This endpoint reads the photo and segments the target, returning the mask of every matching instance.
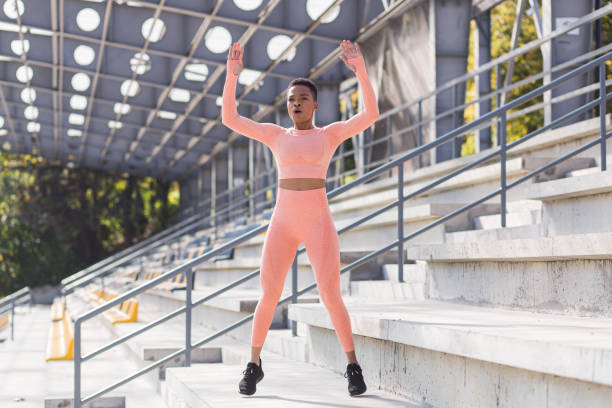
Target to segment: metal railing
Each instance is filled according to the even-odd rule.
[[[31,291],[29,287],[25,287],[7,296],[0,300],[0,316],[8,312],[10,313],[9,319],[10,331],[10,338],[12,342],[14,339],[14,332],[15,310],[16,307],[23,304],[32,302],[31,295]]]
[[[606,134],[605,113],[606,102],[612,95],[606,93],[605,62],[612,59],[612,51],[480,117],[449,132],[436,140],[414,149],[345,185],[335,189],[327,194],[328,200],[397,167],[397,200],[378,209],[339,230],[339,235],[397,206],[397,240],[364,256],[342,268],[340,274],[349,271],[390,250],[397,249],[397,259],[399,274],[399,282],[403,281],[404,242],[413,238],[480,204],[499,196],[501,207],[501,226],[506,227],[506,195],[508,190],[530,179],[541,172],[590,148],[599,145],[601,152],[601,169],[606,171],[606,139],[612,134]],[[259,275],[260,269],[253,271],[222,288],[197,300],[192,300],[193,278],[193,267],[248,240],[267,229],[268,225],[263,225],[151,280],[77,317],[74,323],[74,404],[76,408],[128,382],[178,356],[185,355],[185,366],[190,366],[192,349],[200,346],[238,327],[252,319],[253,313],[202,339],[192,343],[191,326],[192,309],[217,296]],[[185,346],[136,372],[82,399],[81,390],[81,365],[96,356],[183,313],[185,314]],[[114,340],[110,343],[86,355],[81,356],[81,340],[82,326],[85,322],[128,299],[140,294],[175,276],[180,273],[185,273],[187,277],[185,305],[128,334]],[[403,211],[404,202],[422,194],[448,180],[497,156],[500,158],[500,187],[476,200],[405,236],[404,232]],[[578,115],[596,107],[600,110],[600,133],[599,137],[551,162],[509,183],[506,179],[506,158],[508,150],[556,126],[561,125]],[[404,196],[404,163],[454,138],[460,137],[487,123],[497,123],[500,131],[500,145],[490,153],[481,156],[460,168]],[[506,125],[509,111],[539,96],[567,80],[599,67],[599,97],[560,117],[540,128],[511,143],[506,143]],[[278,301],[279,305],[288,301],[295,303],[299,296],[315,288],[316,282],[297,290],[297,256],[306,249],[302,248],[296,252],[292,269],[292,293]],[[292,321],[292,330],[295,335],[296,324]]]
[[[121,266],[158,248],[174,240],[178,240],[184,235],[202,226],[212,222],[216,225],[216,219],[233,211],[236,207],[240,207],[249,200],[255,198],[261,194],[265,194],[265,190],[261,190],[248,197],[243,198],[235,202],[227,203],[226,207],[212,215],[209,215],[194,222],[186,223],[190,220],[199,218],[202,216],[195,216],[178,224],[167,232],[165,230],[161,237],[155,236],[150,238],[144,245],[138,244],[134,245],[131,253],[125,250],[102,261],[95,265],[100,265],[96,268],[90,267],[62,281],[61,294],[64,296],[70,294],[77,288],[88,284],[98,279],[102,279],[106,276],[114,272],[117,267]],[[180,244],[177,251],[177,259],[180,255]]]
[[[546,36],[532,41],[477,68],[466,74],[449,81],[428,93],[385,112],[380,115],[374,126],[382,126],[387,130],[387,134],[357,146],[348,151],[339,150],[330,160],[330,168],[337,166],[344,168],[339,164],[348,156],[368,157],[367,150],[381,144],[387,143],[387,157],[366,163],[355,159],[356,167],[327,177],[326,182],[336,188],[349,176],[358,176],[366,172],[403,155],[406,151],[393,153],[391,147],[391,140],[410,132],[416,132],[417,147],[423,145],[428,125],[443,118],[451,116],[457,120],[463,117],[463,111],[473,105],[493,100],[499,108],[501,96],[529,83],[588,61],[612,50],[612,43],[555,66],[551,70],[538,73],[506,86],[502,85],[501,73],[503,65],[585,24],[593,22],[612,13],[612,5],[607,5],[577,19],[570,24],[559,27]],[[429,100],[446,91],[451,91],[456,95],[460,87],[467,87],[467,82],[492,71],[496,78],[496,89],[473,100],[452,107],[442,112],[424,117],[423,111]],[[410,125],[394,131],[391,125],[393,116],[411,110],[415,112],[416,118]],[[277,174],[273,168],[246,181],[254,192],[255,180]],[[545,105],[541,103],[536,106],[531,106],[508,115],[508,120],[521,116]],[[194,207],[203,209],[216,198],[212,197]],[[235,189],[237,188],[222,191],[217,196],[217,200]],[[473,130],[479,130],[491,127],[491,123],[485,123]],[[564,98],[554,98],[545,104],[559,103]],[[418,168],[423,166],[422,156],[418,156]],[[264,183],[260,189],[268,190],[273,187]],[[589,92],[586,88],[571,96]],[[499,133],[495,139],[500,140]],[[360,168],[361,163],[366,168]]]

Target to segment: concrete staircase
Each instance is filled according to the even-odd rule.
[[[150,376],[169,407],[233,407],[247,403],[269,406],[377,406],[462,407],[609,407],[612,396],[612,232],[612,172],[599,172],[598,152],[593,148],[508,192],[507,227],[501,229],[499,198],[495,198],[405,243],[403,282],[398,281],[397,253],[388,253],[341,276],[342,295],[350,315],[358,358],[369,390],[361,397],[349,399],[343,372],[347,363],[324,305],[319,302],[316,288],[295,303],[279,305],[261,353],[265,377],[252,398],[237,393],[238,381],[249,357],[252,320],[195,351],[193,367],[172,367],[183,363],[179,359]],[[499,165],[490,161],[405,202],[403,221],[406,235],[499,187]],[[508,181],[514,180],[596,136],[600,123],[594,119],[545,133],[509,152]],[[258,277],[193,310],[194,342],[252,313],[261,294]],[[198,264],[195,269],[195,300],[258,268],[265,233],[235,247],[233,259]],[[397,185],[393,178],[369,182],[329,201],[338,230],[397,198]],[[340,236],[342,266],[397,239],[396,208]],[[184,325],[178,317],[175,323],[127,341],[126,347],[142,366],[184,345]],[[117,337],[184,305],[185,292],[152,290],[140,296],[142,320],[132,326],[116,325]],[[476,159],[471,157],[453,160],[405,174],[405,195]],[[298,288],[315,281],[306,253],[298,257]],[[297,336],[291,336],[290,319],[297,322]],[[285,283],[283,297],[290,293],[290,276]]]

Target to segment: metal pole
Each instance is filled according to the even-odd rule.
[[[423,142],[422,137],[422,100],[420,99],[418,103],[418,134],[417,138],[418,138],[417,142],[419,148],[421,146]],[[419,168],[423,168],[422,155],[418,155],[418,162]]]
[[[73,341],[74,355],[74,399],[73,404],[74,408],[81,408],[81,322],[78,318],[74,323],[74,337]]]
[[[457,84],[455,84],[452,88],[452,102],[453,106],[452,119],[452,129],[455,129],[457,125],[457,98],[456,100],[457,94]],[[457,144],[457,137],[452,138],[452,149],[451,158],[456,158]]]
[[[392,141],[390,136],[392,133],[392,124],[391,115],[387,117],[387,124],[386,122],[387,128],[387,157],[390,159],[392,155]],[[389,177],[392,177],[392,169],[389,169]]]
[[[15,302],[13,298],[11,301],[11,308],[10,323],[11,341],[14,341],[14,326],[15,312],[14,313],[15,306]]]
[[[291,278],[292,286],[292,290],[291,303],[293,304],[297,303],[297,287],[298,257],[298,253],[297,250],[295,255],[294,260],[292,264],[292,280]],[[290,323],[291,324],[292,336],[297,336],[297,323],[295,320],[291,320]]]
[[[403,241],[404,234],[403,227],[403,199],[404,195],[403,191],[404,181],[403,177],[404,167],[404,162],[401,162],[398,166],[398,210],[398,220],[397,224],[398,228],[398,281],[403,282],[403,252],[404,246],[403,247],[404,239]]]
[[[501,87],[501,64],[497,64],[496,66],[495,64],[496,80],[496,109],[500,109],[501,99],[501,95],[500,91]],[[497,143],[499,146],[500,142],[500,124],[498,120],[497,133]]]
[[[501,184],[501,226],[505,228],[506,226],[506,118],[507,112],[504,110],[501,115],[500,132],[500,141],[501,150],[500,154],[501,156],[500,160],[501,172],[500,180]]]
[[[600,127],[601,149],[601,170],[605,172],[607,168],[606,151],[607,151],[606,144],[606,123],[605,125],[606,117],[606,91],[605,87],[606,73],[606,69],[605,62],[602,62],[599,68],[600,92],[600,106],[599,110],[600,120]]]
[[[191,362],[191,351],[192,345],[191,338],[192,316],[192,296],[193,276],[193,272],[192,268],[188,268],[185,272],[187,277],[186,300],[186,312],[185,345],[185,366],[190,368]]]

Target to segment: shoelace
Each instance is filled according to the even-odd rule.
[[[347,370],[344,374],[344,378],[348,378],[348,376],[361,375],[361,369],[357,367],[356,367],[351,370],[347,369]]]
[[[252,375],[250,376],[254,375],[254,369],[252,368],[248,369],[246,369],[243,371],[243,375]]]

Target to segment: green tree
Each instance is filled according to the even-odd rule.
[[[171,183],[150,178],[138,178],[134,175],[101,172],[84,168],[70,168],[50,163],[43,159],[27,155],[0,153],[0,295],[9,293],[26,285],[33,286],[58,283],[62,279],[167,227],[168,220],[178,212],[178,186],[176,182]]]

